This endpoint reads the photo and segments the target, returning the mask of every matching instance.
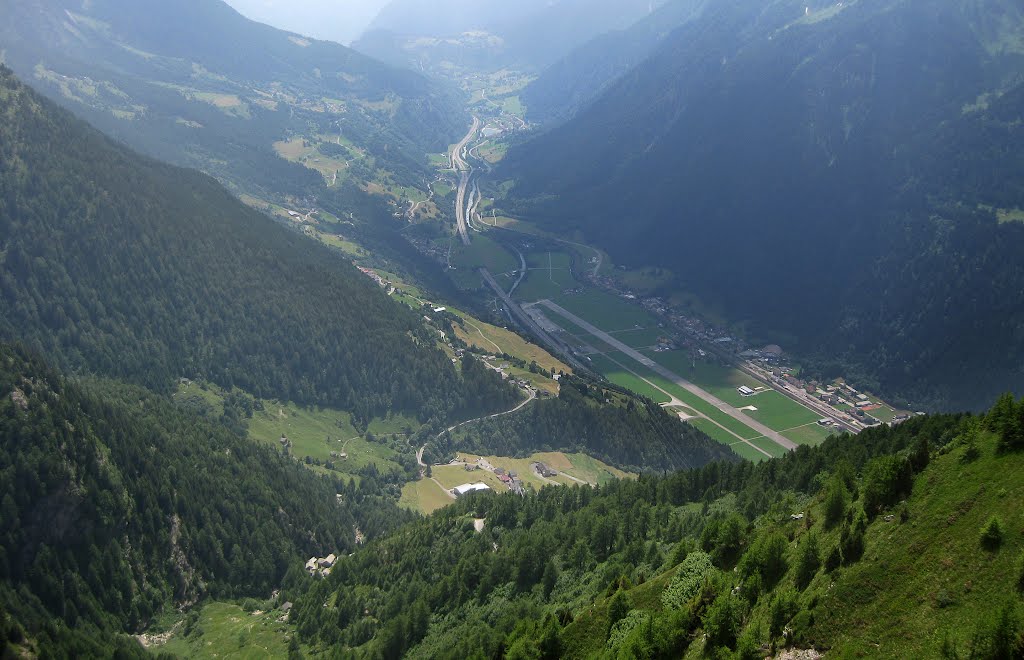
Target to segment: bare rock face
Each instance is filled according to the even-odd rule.
[[[775,660],[819,660],[823,657],[821,653],[813,649],[788,649],[775,656]]]
[[[10,398],[15,405],[22,410],[27,410],[29,404],[28,399],[24,392],[16,387],[10,394]]]

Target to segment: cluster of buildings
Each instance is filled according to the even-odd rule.
[[[513,492],[519,495],[525,495],[525,486],[515,471],[507,471],[502,468],[495,468],[494,473],[501,482],[509,488]]]
[[[493,473],[503,485],[513,492],[519,495],[525,495],[526,487],[516,472],[493,466],[486,459],[481,457],[474,463],[464,463],[465,471],[474,471],[480,469],[484,469]],[[492,489],[483,482],[473,484],[464,484],[451,491],[457,498],[469,493]],[[460,459],[456,458],[456,463]]]
[[[359,266],[358,270],[368,277],[375,281],[380,287],[385,288],[389,285],[389,282],[382,277],[375,271],[369,268]]]
[[[305,567],[310,576],[314,576],[327,577],[330,573],[337,560],[336,554],[331,553],[326,557],[320,558],[312,557],[306,562]]]

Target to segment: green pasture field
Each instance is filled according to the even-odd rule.
[[[751,443],[767,452],[776,458],[784,456],[788,453],[788,451],[770,439],[762,436],[748,440],[751,442]]]
[[[751,417],[777,431],[782,431],[816,421],[821,415],[803,406],[782,394],[769,388],[749,397],[743,396],[735,389],[742,385],[754,388],[766,386],[735,368],[706,361],[697,360],[695,369],[688,353],[682,351],[656,352],[646,349],[645,355],[738,409],[753,405],[758,411],[744,411]]]
[[[657,320],[636,304],[618,297],[593,288],[586,288],[581,295],[560,296],[553,301],[604,331],[609,332],[657,325]]]
[[[737,443],[743,444],[741,441],[709,420],[704,418],[696,418],[688,421],[688,423],[697,428],[713,439],[722,444],[730,446]],[[758,453],[763,458],[767,458],[762,455]]]
[[[486,267],[494,274],[509,272],[519,267],[519,261],[514,255],[492,239],[481,235],[476,235],[469,246],[459,245],[457,249],[453,249],[452,258],[452,263],[462,270],[470,270],[480,267]]]
[[[546,299],[554,300],[562,298],[564,289],[574,288],[579,285],[569,270],[549,270],[544,268],[528,270],[527,275],[514,293],[515,299],[531,302]]]
[[[524,255],[526,259],[528,267],[531,269],[539,268],[544,269],[552,268],[565,270],[571,268],[572,256],[564,252],[552,251],[533,251]]]
[[[597,371],[611,382],[651,399],[658,403],[666,403],[670,402],[670,397],[623,368],[604,355],[597,354],[591,356],[591,364]],[[618,360],[623,361],[629,359],[620,353],[616,355]]]
[[[742,458],[757,463],[768,459],[768,457],[740,440],[728,446]]]
[[[748,415],[775,430],[780,431],[786,430],[816,422],[822,416],[799,404],[773,389],[747,398],[748,404],[757,407],[758,411],[745,411]]]
[[[622,342],[631,348],[638,349],[647,348],[656,345],[659,339],[664,337],[668,337],[669,333],[665,329],[654,326],[641,329],[634,329],[609,333],[616,339]]]
[[[209,602],[200,609],[200,616],[193,635],[187,638],[180,633],[173,635],[168,643],[150,648],[155,653],[165,653],[184,658],[210,658],[246,660],[255,660],[272,657],[287,657],[289,640],[296,633],[288,623],[277,621],[284,615],[279,609],[257,614],[247,612],[237,605],[223,602]]]
[[[818,426],[817,423],[788,430],[782,432],[783,436],[792,441],[802,445],[816,446],[822,443],[829,436],[837,432],[830,428]]]
[[[450,504],[455,501],[444,492],[440,486],[430,479],[425,478],[404,485],[399,502],[400,506],[428,515],[439,509]]]

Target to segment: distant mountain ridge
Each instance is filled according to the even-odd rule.
[[[538,70],[557,60],[579,45],[607,31],[625,28],[652,12],[666,0],[528,0],[524,2],[510,3],[499,0],[485,0],[470,7],[456,1],[426,2],[419,0],[393,0],[380,13],[360,39],[353,43],[353,47],[383,60],[400,64],[437,66],[447,61],[479,68],[498,68],[506,66],[522,69]]]
[[[686,22],[697,19],[709,0],[669,0],[652,13],[628,28],[602,34],[580,46],[547,68],[522,91],[521,98],[527,110],[528,120],[543,124],[563,122],[598,97],[619,77],[627,73],[649,56],[663,39]]]
[[[1024,383],[1024,343],[1016,330],[1024,320],[1021,272],[1015,264],[1024,226],[998,223],[992,206],[1011,219],[1024,202],[1019,182],[1024,51],[1024,9],[1004,0],[850,2],[839,5],[778,0],[752,11],[746,2],[728,1],[711,5],[695,20],[675,31],[646,59],[565,124],[510,152],[502,175],[519,178],[515,209],[560,230],[581,230],[628,266],[654,264],[673,269],[679,284],[817,357],[814,363],[825,373],[844,371],[924,405],[980,406],[1001,390]]]
[[[315,126],[321,132],[338,131],[379,158],[393,161],[408,169],[422,166],[424,152],[443,150],[463,128],[464,112],[449,91],[411,72],[386,66],[339,44],[314,40],[250,21],[219,0],[1,0],[0,10],[6,19],[0,29],[0,48],[7,64],[23,77],[106,131],[153,155],[179,164],[197,167],[244,186],[273,188],[275,178],[287,182],[292,193],[317,184],[315,173],[280,159],[272,148],[273,142]]]

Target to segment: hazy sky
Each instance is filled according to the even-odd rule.
[[[359,36],[388,0],[224,0],[244,15],[254,20],[287,30],[318,38],[336,41],[347,44]]]

